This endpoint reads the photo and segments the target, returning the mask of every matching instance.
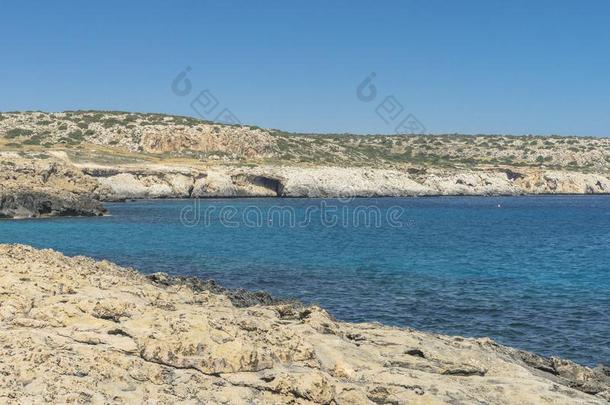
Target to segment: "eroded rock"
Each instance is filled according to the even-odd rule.
[[[216,284],[160,274],[145,276],[105,261],[99,262],[83,257],[68,258],[56,252],[19,245],[0,245],[0,402],[5,403],[55,403],[78,402],[118,403],[253,403],[270,404],[471,403],[602,404],[609,397],[610,381],[603,368],[593,370],[564,360],[544,358],[496,344],[488,339],[455,338],[372,324],[353,324],[338,322],[322,309],[256,298],[242,300]]]
[[[80,170],[73,166],[52,158],[25,159],[15,155],[1,155],[0,160],[0,218],[22,218],[46,216],[94,216],[101,215],[106,211],[99,201],[99,193],[100,185],[93,179],[84,175]]]

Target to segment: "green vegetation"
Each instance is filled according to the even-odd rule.
[[[7,131],[6,136],[8,138],[14,138],[22,136],[29,136],[33,134],[33,131],[28,129],[19,128],[15,128]]]
[[[68,136],[70,138],[77,141],[82,141],[84,137],[82,131],[78,130],[77,130],[69,133]]]
[[[24,145],[40,145],[42,141],[42,136],[40,135],[35,135],[31,137],[23,142]]]
[[[101,122],[104,128],[109,128],[120,125],[122,122],[122,121],[115,118],[107,118],[101,121]]]
[[[436,135],[358,135],[342,133],[326,134],[290,133],[278,130],[268,130],[252,125],[226,125],[189,117],[162,114],[113,111],[67,111],[63,113],[0,113],[0,142],[15,139],[11,145],[60,145],[64,149],[107,147],[118,152],[125,151],[139,155],[143,154],[142,137],[171,134],[177,140],[163,139],[156,154],[161,159],[194,159],[202,162],[213,161],[225,164],[254,162],[261,163],[405,168],[419,166],[473,168],[505,165],[556,168],[610,170],[610,139],[549,136],[542,137],[528,136],[444,134]],[[182,145],[193,145],[191,149],[172,150],[166,154],[167,147],[186,148]],[[196,140],[200,135],[204,140],[199,146]],[[40,132],[49,129],[47,135]],[[187,136],[181,142],[180,136]]]

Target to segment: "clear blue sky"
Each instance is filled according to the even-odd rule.
[[[293,131],[391,133],[394,129],[375,113],[375,106],[391,94],[431,132],[610,135],[610,2],[606,1],[371,1],[140,1],[77,2],[73,1],[0,1],[0,71],[0,110],[36,110],[97,109],[194,114],[189,101],[203,89],[210,89],[222,107],[227,107],[244,123]],[[367,103],[356,98],[356,88],[371,71],[376,73],[377,100]],[[189,65],[192,94],[180,97],[171,92],[171,80]]]

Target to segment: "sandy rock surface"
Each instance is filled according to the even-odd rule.
[[[498,345],[491,340],[443,336],[372,324],[351,324],[336,321],[321,308],[279,303],[248,306],[232,304],[232,298],[202,284],[181,281],[161,274],[148,277],[105,261],[98,262],[84,257],[69,258],[50,250],[38,250],[22,245],[0,245],[0,403],[141,403],[378,404],[475,404],[603,404],[610,398],[608,371],[585,368],[564,360],[544,358]]]

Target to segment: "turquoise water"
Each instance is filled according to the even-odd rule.
[[[110,260],[148,272],[161,271],[212,278],[226,286],[266,290],[279,297],[291,297],[323,306],[339,319],[351,321],[375,321],[443,333],[470,336],[489,336],[502,343],[546,355],[557,355],[590,365],[610,362],[610,197],[508,197],[361,199],[351,201],[291,199],[245,199],[142,201],[108,205],[111,216],[96,218],[65,218],[42,220],[0,221],[0,243],[17,242],[57,249],[69,255],[81,254]],[[354,212],[366,212],[356,221]]]

